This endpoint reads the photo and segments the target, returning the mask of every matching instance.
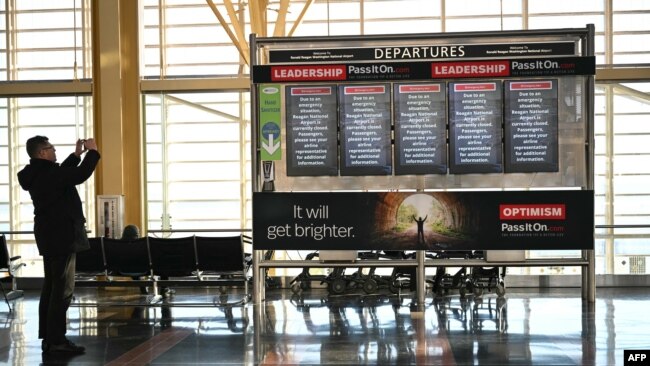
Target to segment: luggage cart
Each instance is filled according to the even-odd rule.
[[[291,280],[290,284],[292,292],[297,295],[301,294],[302,291],[310,289],[313,281],[318,281],[322,283],[326,280],[327,276],[325,275],[312,275],[310,272],[310,267],[304,267],[301,273]],[[319,252],[313,252],[308,254],[305,258],[307,260],[311,260],[319,257]]]
[[[456,273],[452,274],[447,272],[447,267],[441,266],[436,268],[436,275],[431,279],[425,281],[432,285],[431,290],[437,298],[449,293],[452,290],[458,290],[461,298],[465,297],[470,287],[467,267],[463,266]],[[432,251],[425,254],[427,257],[437,259],[471,259],[476,257],[473,251]]]
[[[300,294],[302,291],[310,289],[313,281],[317,281],[322,284],[325,283],[329,294],[338,295],[360,290],[369,295],[378,293],[381,289],[387,289],[392,293],[397,294],[403,289],[412,287],[413,281],[413,270],[409,271],[399,267],[395,267],[390,275],[380,275],[376,274],[376,267],[364,267],[360,266],[353,274],[345,274],[346,267],[336,267],[327,275],[314,275],[310,273],[310,267],[304,267],[302,272],[291,281],[291,288],[294,294]],[[389,259],[401,259],[408,258],[410,254],[400,251],[383,252],[371,251],[357,252],[357,260],[361,261],[366,260]],[[319,258],[319,252],[314,252],[307,255],[305,259],[308,260]]]
[[[402,289],[411,288],[413,283],[414,271],[398,267],[394,267],[390,275],[376,275],[376,267],[370,267],[367,274],[363,274],[363,266],[355,273],[352,279],[356,284],[356,286],[360,285],[363,290],[366,294],[373,294],[382,289],[388,289],[391,293],[395,294],[399,293]],[[370,252],[360,253],[359,260],[370,259],[386,259],[390,260],[401,259],[406,259],[411,257],[415,254],[410,254],[403,251],[385,251],[381,252]]]
[[[304,291],[310,289],[315,281],[321,284],[326,284],[326,287],[329,294],[339,295],[354,287],[354,275],[345,275],[345,267],[336,267],[328,274],[322,274],[314,275],[310,273],[311,267],[304,267],[301,273],[294,278],[290,283],[292,292],[297,295],[299,295]],[[321,257],[319,252],[311,252],[304,259],[309,260],[317,259]]]
[[[485,288],[490,292],[494,289],[498,297],[503,297],[506,291],[504,279],[506,272],[506,266],[501,267],[473,267],[469,279],[469,289],[477,298],[483,295]],[[487,259],[485,251],[474,251],[474,258]]]
[[[470,275],[468,285],[475,297],[479,297],[483,295],[485,288],[490,292],[494,289],[498,297],[502,297],[505,295],[506,291],[504,279],[505,277],[506,267],[473,267]]]

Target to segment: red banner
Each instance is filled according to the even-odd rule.
[[[499,211],[501,220],[564,220],[566,216],[566,211],[565,204],[501,204]]]

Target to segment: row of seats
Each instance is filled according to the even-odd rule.
[[[227,285],[246,284],[246,275],[250,261],[245,257],[244,244],[251,242],[249,237],[242,235],[237,236],[217,237],[194,236],[179,238],[165,238],[147,237],[130,240],[103,238],[89,238],[90,249],[77,253],[76,266],[77,284],[91,286],[116,285],[111,276],[142,277],[147,281],[154,281],[158,284],[191,285],[206,285],[211,284]],[[96,276],[106,276],[109,281],[98,281]],[[139,284],[130,281],[133,286]]]
[[[0,234],[0,290],[1,290],[5,301],[9,309],[9,313],[13,311],[9,301],[19,297],[23,296],[23,291],[14,289],[14,281],[15,275],[19,268],[27,264],[20,262],[21,256],[10,256],[6,239],[5,234]],[[11,282],[11,287],[10,291],[6,292],[2,280],[7,280]]]

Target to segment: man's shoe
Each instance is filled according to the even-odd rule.
[[[64,343],[60,344],[48,344],[44,342],[44,347],[42,344],[42,348],[45,348],[43,352],[52,353],[62,353],[81,354],[85,353],[85,347],[79,346],[68,340]]]

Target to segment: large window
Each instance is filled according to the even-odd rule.
[[[16,175],[29,161],[25,146],[26,139],[36,135],[46,135],[57,150],[57,160],[61,162],[74,151],[76,139],[92,135],[92,99],[88,96],[49,96],[44,97],[3,98],[0,107],[0,172],[0,231],[32,232],[33,228],[33,206],[29,193],[21,189],[17,181]],[[20,275],[39,274],[43,267],[39,264],[40,258],[32,234],[13,234],[10,238],[12,256],[21,255],[23,261],[29,264]],[[95,218],[94,201],[94,182],[91,178],[84,184],[77,186],[83,202],[89,229],[93,230]]]
[[[143,38],[144,44],[141,48],[143,52],[144,68],[140,73],[146,78],[185,77],[193,78],[220,75],[237,75],[240,71],[240,58],[239,53],[226,33],[217,20],[205,1],[198,0],[192,1],[168,1],[144,0],[144,15],[142,20]],[[226,15],[225,8],[221,7],[222,11]]]
[[[247,177],[250,171],[250,151],[247,141],[250,135],[249,126],[242,114],[242,93],[188,93],[184,94],[166,93],[145,95],[147,204],[149,230],[172,229],[239,229],[251,226],[245,210],[250,199],[250,182]]]
[[[20,255],[27,265],[19,275],[27,277],[42,275],[42,268],[33,235],[29,234],[33,229],[33,208],[29,194],[19,187],[15,174],[30,161],[25,149],[25,140],[35,135],[46,135],[57,148],[58,160],[62,161],[73,150],[76,139],[93,134],[92,99],[88,92],[90,81],[84,81],[91,76],[90,19],[90,0],[55,1],[39,0],[10,0],[0,2],[0,75],[3,93],[0,97],[0,232],[14,232],[8,236],[11,255]],[[85,184],[78,187],[89,224],[89,229],[94,230],[94,181],[90,180]],[[15,232],[28,232],[27,234],[15,234]]]
[[[650,117],[650,84],[646,83],[604,84],[598,88],[596,118],[596,154],[595,158],[596,224],[608,227],[597,230],[596,253],[599,273],[632,274],[643,274],[650,273],[650,227],[646,226],[650,223],[650,167],[647,163],[650,159],[650,128],[647,122]]]
[[[0,55],[0,80],[7,81],[24,80],[68,80],[89,78],[92,65],[90,54],[90,0],[49,1],[45,0],[9,0],[0,3],[0,14],[3,18],[0,27],[1,42]]]

